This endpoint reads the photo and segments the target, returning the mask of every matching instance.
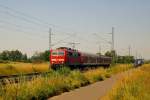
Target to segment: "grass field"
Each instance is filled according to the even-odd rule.
[[[125,75],[117,82],[113,88],[107,95],[102,98],[102,100],[150,100],[150,64],[146,64],[141,67],[136,69],[135,69],[131,72],[127,74],[123,74]]]
[[[0,74],[5,75],[15,74],[24,73],[39,72],[44,72],[49,70],[49,64],[47,63],[41,63],[37,64],[29,63],[13,62],[8,62],[10,63],[0,63]]]
[[[93,82],[101,81],[109,77],[111,77],[112,74],[118,73],[129,69],[132,68],[132,65],[115,65],[117,66],[113,66],[107,69],[101,68],[93,69],[83,72],[82,72],[78,70],[71,70],[68,68],[63,68],[59,70],[56,71],[50,70],[50,73],[45,77],[34,78],[34,79],[29,82],[30,81],[25,81],[21,80],[18,84],[14,83],[15,84],[10,84],[8,81],[8,84],[4,86],[0,85],[0,99],[5,100],[29,100],[33,99],[42,100],[52,96],[57,95],[63,92],[72,90],[73,89],[90,84],[95,83]],[[25,68],[28,68],[26,65]],[[28,73],[30,70],[28,69]],[[42,63],[41,67],[43,65]],[[46,67],[45,70],[47,70]],[[19,62],[18,64],[20,65]],[[29,65],[31,66],[30,63]]]

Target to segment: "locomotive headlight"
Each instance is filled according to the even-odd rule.
[[[59,61],[64,61],[64,59],[59,59]]]
[[[56,59],[52,59],[52,61],[56,61]]]

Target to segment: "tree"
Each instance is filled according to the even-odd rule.
[[[12,61],[21,61],[22,59],[23,54],[18,50],[14,50],[16,51],[10,51],[9,54],[9,59]]]
[[[50,52],[51,51],[47,50],[43,52],[35,52],[35,53],[31,58],[32,61],[35,62],[49,61],[49,58]]]
[[[105,53],[105,57],[106,56],[112,57],[112,55],[110,51],[108,51]]]
[[[31,58],[31,61],[35,63],[40,63],[44,61],[43,53],[41,52],[35,52]]]
[[[6,50],[2,52],[1,55],[1,59],[4,60],[9,60],[9,51]]]
[[[23,56],[22,54],[22,59],[23,61],[27,61],[28,60],[27,55],[28,54],[24,54]]]
[[[114,50],[110,51],[107,51],[105,54],[105,56],[112,57],[112,64],[116,63],[117,57],[116,51]]]
[[[105,54],[105,56],[107,56],[111,57],[116,56],[116,51],[114,50],[110,51],[107,51]]]
[[[118,56],[117,59],[117,63],[133,63],[134,61],[134,56]]]
[[[3,51],[0,55],[0,59],[3,60],[17,61],[27,61],[27,55],[22,53],[22,52],[18,50],[14,50],[10,51],[7,50]]]
[[[101,55],[103,55],[99,52],[97,53],[96,54],[100,56]]]
[[[50,51],[48,50],[46,50],[43,54],[44,61],[49,61]]]

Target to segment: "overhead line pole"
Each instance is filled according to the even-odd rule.
[[[99,55],[101,55],[101,44],[99,44]]]
[[[52,36],[52,30],[53,29],[49,28],[49,51],[51,55],[52,44],[51,46],[52,42],[52,38],[51,40]],[[49,70],[51,66],[50,62],[50,58],[49,60]],[[49,56],[50,56],[50,55],[49,54]]]
[[[112,52],[114,49],[114,27],[112,27]]]
[[[131,56],[131,48],[130,44],[128,48],[129,50],[129,56]]]
[[[113,58],[112,63],[115,63],[115,56],[117,55],[115,55],[114,42],[114,27],[112,27],[112,32],[108,34],[111,34],[112,35],[111,48],[112,53],[113,51],[113,55],[112,58]]]
[[[52,38],[51,40],[52,36],[52,30],[53,29],[49,28],[49,49],[50,51],[52,47],[51,42]]]

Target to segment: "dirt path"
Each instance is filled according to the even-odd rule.
[[[115,75],[110,78],[103,81],[97,82],[93,84],[83,87],[82,87],[78,89],[72,90],[74,91],[64,93],[60,95],[56,96],[53,97],[48,99],[49,100],[97,100],[101,97],[105,95],[112,87],[118,78],[119,79],[122,75],[124,73],[120,73],[120,74]]]

